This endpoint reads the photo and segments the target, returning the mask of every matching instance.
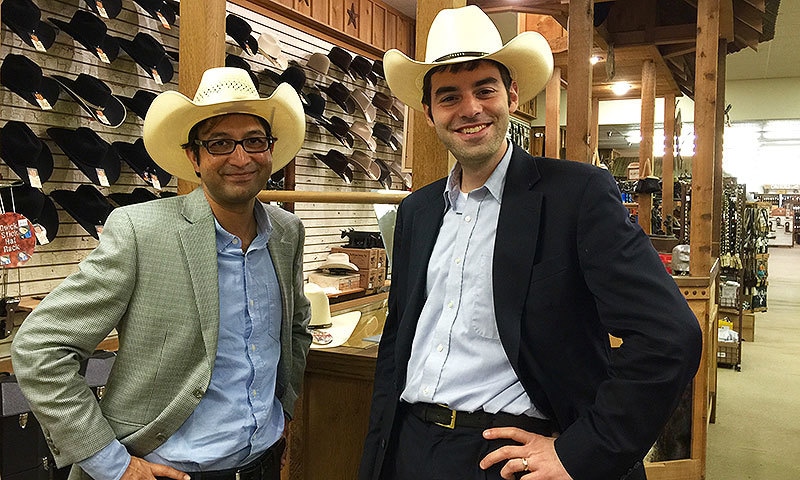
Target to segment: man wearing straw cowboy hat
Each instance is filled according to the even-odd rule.
[[[70,478],[103,480],[171,478],[184,479],[277,480],[280,475],[285,429],[301,387],[310,337],[306,327],[310,318],[309,303],[304,295],[302,271],[304,228],[296,216],[255,199],[272,173],[287,164],[302,146],[306,124],[300,98],[291,86],[280,84],[269,98],[260,98],[247,72],[234,68],[214,68],[205,72],[193,100],[173,91],[161,93],[152,103],[144,122],[144,143],[151,156],[163,169],[182,179],[201,183],[191,194],[115,209],[106,222],[99,244],[81,264],[78,272],[65,279],[35,310],[20,329],[13,344],[13,363],[21,386],[45,432],[45,437],[59,467],[74,463]],[[100,406],[79,374],[79,365],[114,328],[118,332],[119,350]]]
[[[395,49],[384,54],[384,73],[394,96],[423,113],[457,162],[448,177],[416,191],[402,202],[397,213],[389,310],[379,350],[369,428],[359,474],[360,480],[461,479],[645,479],[642,461],[698,367],[702,340],[697,320],[641,229],[630,221],[612,177],[605,171],[588,164],[530,156],[506,139],[510,113],[541,90],[550,77],[553,61],[547,42],[536,32],[523,32],[503,46],[495,25],[478,7],[470,6],[440,11],[430,27],[425,62],[413,61]],[[623,338],[622,347],[611,351],[608,334]]]

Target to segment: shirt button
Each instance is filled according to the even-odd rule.
[[[443,345],[439,344],[437,347],[437,351],[440,352],[442,352],[444,348]]]
[[[456,258],[455,261],[456,264],[460,264],[461,263],[461,259],[460,258]]]
[[[454,304],[453,303],[451,300],[448,304],[448,308],[452,309]]]
[[[464,217],[465,222],[470,223],[472,219],[471,216],[468,215]]]
[[[257,395],[257,390],[254,389],[251,391],[251,395],[254,397],[258,396]]]
[[[426,395],[426,397],[429,393],[429,388],[427,387],[426,386],[423,390],[424,395]]]
[[[193,391],[193,395],[197,398],[199,399],[202,398],[205,392],[202,390],[200,389],[196,389]]]
[[[238,238],[234,238],[232,241],[233,244],[237,244],[239,243],[239,239]]]

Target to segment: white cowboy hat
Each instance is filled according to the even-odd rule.
[[[461,8],[441,10],[432,22],[427,39],[425,62],[414,61],[397,49],[391,49],[384,55],[383,64],[386,81],[393,94],[411,108],[422,111],[422,88],[425,74],[436,66],[482,59],[495,60],[508,68],[512,79],[517,81],[520,103],[530,100],[544,88],[552,73],[553,67],[553,57],[550,47],[542,35],[536,32],[522,32],[504,46],[497,28],[488,16],[477,6],[471,5]]]
[[[329,253],[325,261],[318,269],[344,269],[358,272],[359,269],[356,265],[350,262],[349,255],[346,253]]]
[[[154,99],[146,115],[143,128],[143,138],[146,149],[157,164],[169,173],[187,181],[199,183],[199,179],[182,146],[188,142],[188,134],[192,127],[203,120],[223,114],[240,113],[255,115],[268,121],[272,130],[271,135],[277,138],[272,155],[272,172],[275,173],[291,161],[303,145],[306,125],[302,103],[296,91],[288,84],[280,84],[269,98],[260,98],[252,80],[247,72],[239,68],[220,67],[207,70],[203,75],[193,100],[176,91],[167,91],[160,94]]]
[[[309,326],[313,336],[312,348],[329,348],[339,346],[345,343],[353,332],[361,317],[361,311],[353,311],[334,316],[331,316],[328,298],[323,289],[319,285],[312,283],[305,283],[304,292],[311,304],[311,318]]]
[[[272,64],[284,71],[288,66],[288,59],[285,54],[282,53],[282,46],[279,40],[274,36],[266,32],[262,32],[258,38],[258,52],[268,59]]]

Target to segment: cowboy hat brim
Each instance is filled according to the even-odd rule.
[[[330,317],[333,326],[319,330],[328,334],[332,337],[330,342],[325,344],[312,343],[310,347],[315,349],[330,348],[340,346],[349,340],[361,318],[361,311],[353,311]]]
[[[113,94],[109,95],[106,105],[98,105],[99,109],[91,105],[85,99],[78,91],[77,84],[75,80],[60,75],[54,74],[52,76],[73,99],[79,106],[93,118],[102,124],[114,128],[119,127],[124,121],[126,117],[126,109],[122,101]]]
[[[178,178],[199,184],[194,168],[182,147],[188,140],[188,134],[192,127],[203,120],[220,115],[236,113],[256,115],[270,122],[273,136],[277,138],[272,153],[272,173],[276,172],[288,164],[302,147],[305,134],[305,117],[300,99],[294,89],[289,84],[279,84],[270,97],[246,100],[235,100],[205,105],[197,105],[192,100],[176,91],[166,91],[159,95],[150,106],[145,119],[143,131],[144,142],[149,154],[160,167]]]
[[[480,56],[462,56],[442,61],[427,63],[413,60],[398,50],[393,48],[384,54],[383,65],[386,81],[393,95],[410,107],[423,112],[422,97],[423,80],[426,73],[434,67],[476,60],[495,60],[508,68],[512,79],[517,82],[520,103],[530,100],[544,88],[552,73],[553,67],[553,58],[550,47],[542,35],[537,32],[528,31],[521,33],[507,43],[498,51]]]

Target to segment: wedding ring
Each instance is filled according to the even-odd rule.
[[[527,458],[521,458],[520,460],[522,461],[523,467],[523,471],[526,472],[530,472]]]

